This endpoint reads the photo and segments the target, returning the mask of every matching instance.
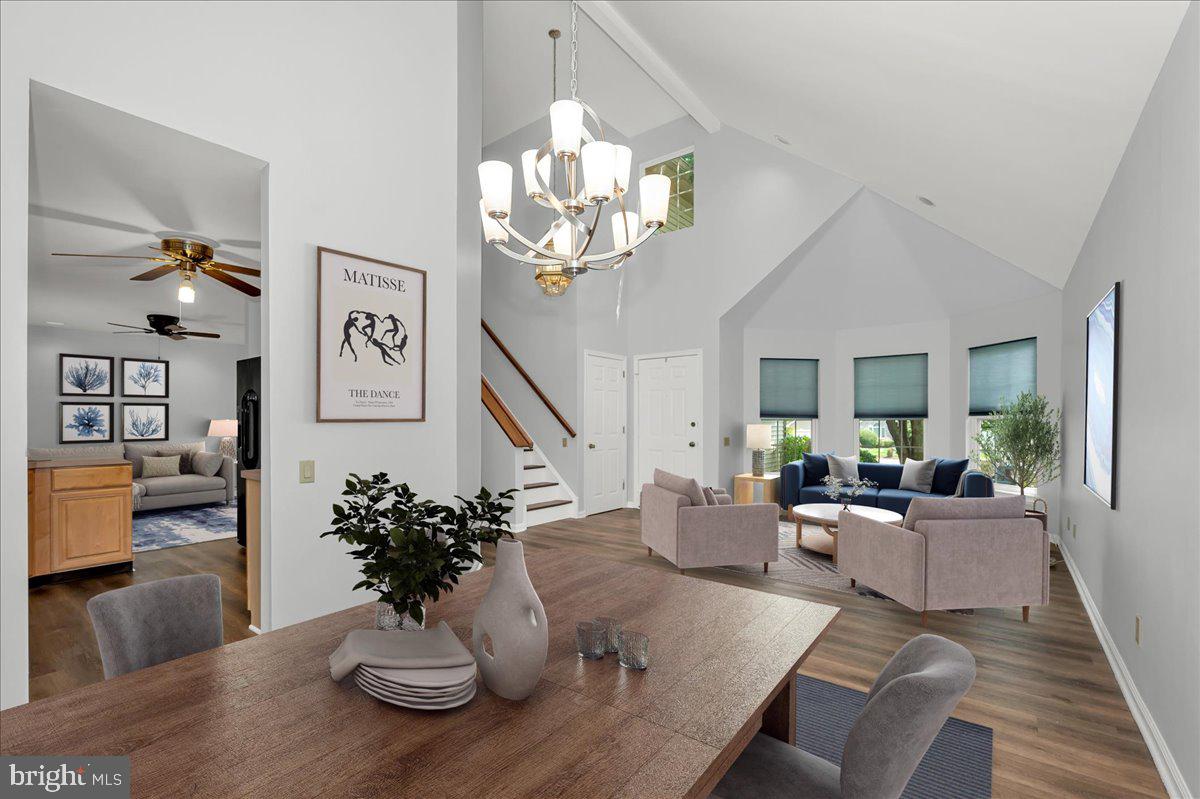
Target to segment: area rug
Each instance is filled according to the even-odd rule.
[[[945,723],[914,773],[902,795],[903,799],[983,799],[992,795],[993,732],[991,728],[951,717]],[[842,752],[850,730],[866,703],[867,695],[862,692],[803,675],[797,675],[797,747],[840,766]]]
[[[133,549],[135,553],[205,542],[235,537],[237,533],[237,509],[236,500],[228,505],[222,503],[182,508],[140,511],[133,514]]]

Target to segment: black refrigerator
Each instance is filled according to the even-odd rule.
[[[260,439],[261,374],[261,357],[237,360],[237,414],[238,428],[237,451],[237,542],[244,547],[246,543],[246,481],[241,475],[242,469],[259,469],[261,460]]]

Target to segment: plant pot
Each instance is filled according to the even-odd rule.
[[[407,612],[399,613],[388,603],[380,601],[376,603],[376,629],[383,630],[417,630],[424,629],[424,621],[419,623]]]
[[[545,665],[548,649],[548,629],[544,608],[528,577],[521,542],[501,539],[496,548],[496,562],[490,586],[475,615],[473,623],[473,651],[485,685],[493,692],[506,699],[523,700],[535,690]],[[485,647],[485,635],[490,639],[490,653]]]

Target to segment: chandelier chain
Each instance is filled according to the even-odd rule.
[[[577,91],[578,85],[577,74],[578,56],[577,21],[578,3],[572,0],[571,5],[571,76],[570,87],[572,99],[577,99]]]

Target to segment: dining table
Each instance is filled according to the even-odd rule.
[[[564,550],[528,553],[526,571],[546,610],[549,646],[544,672],[533,694],[521,702],[504,699],[480,686],[471,702],[449,711],[420,711],[391,706],[360,691],[353,678],[331,680],[328,658],[350,630],[374,627],[374,602],[353,607],[0,712],[0,753],[7,755],[128,755],[131,759],[131,792],[134,797],[338,797],[349,799],[396,797],[699,797],[708,795],[758,732],[795,743],[797,670],[840,613],[836,607]],[[649,666],[641,671],[620,667],[616,654],[589,661],[576,653],[575,621],[608,616],[649,637]],[[490,585],[491,567],[464,575],[455,590],[427,606],[427,625],[444,621],[470,649],[472,620]]]

